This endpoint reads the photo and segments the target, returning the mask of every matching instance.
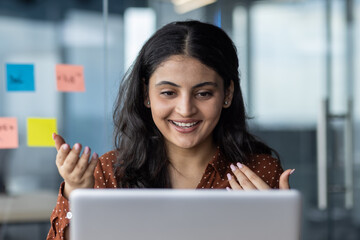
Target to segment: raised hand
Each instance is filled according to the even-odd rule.
[[[65,182],[65,186],[63,192],[64,197],[68,198],[72,191],[78,188],[93,188],[94,184],[94,178],[93,174],[98,160],[98,155],[95,153],[92,154],[90,162],[89,160],[91,153],[90,148],[86,146],[81,156],[80,155],[82,147],[79,143],[74,144],[72,150],[70,147],[60,135],[53,134],[53,138],[55,142],[55,146],[58,152],[56,158],[56,165],[58,169],[59,173],[63,178]]]
[[[265,190],[270,189],[270,186],[266,183],[256,174],[249,168],[246,165],[238,163],[236,167],[232,164],[230,167],[234,175],[233,177],[230,173],[227,176],[232,190],[254,190],[256,189],[261,190]],[[279,182],[279,189],[290,189],[289,182],[289,176],[293,173],[295,169],[288,169],[281,174]]]

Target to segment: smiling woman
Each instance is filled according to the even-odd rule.
[[[288,179],[291,169],[283,172],[279,160],[273,157],[276,152],[250,134],[247,129],[245,109],[240,86],[237,53],[233,43],[223,30],[212,25],[195,21],[170,23],[159,30],[145,43],[132,67],[121,84],[114,112],[115,136],[115,150],[107,153],[100,158],[94,153],[90,162],[90,147],[84,147],[84,153],[80,155],[81,147],[78,143],[71,149],[61,136],[53,135],[58,152],[56,161],[59,172],[64,179],[60,189],[58,203],[51,218],[52,228],[49,233],[49,239],[54,238],[61,239],[68,228],[68,196],[74,189],[85,188],[221,188],[246,190],[250,189],[289,188]]]

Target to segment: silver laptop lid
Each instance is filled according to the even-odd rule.
[[[288,240],[300,240],[301,198],[300,193],[294,190],[286,191],[277,190],[263,191],[233,191],[229,192],[225,190],[134,190],[106,189],[102,190],[94,189],[81,189],[73,192],[70,197],[70,205],[73,216],[71,220],[70,231],[72,240],[113,239],[140,240],[146,239],[151,240],[215,240],[242,239],[261,240],[265,239]]]

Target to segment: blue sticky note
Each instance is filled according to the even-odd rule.
[[[34,74],[34,65],[32,64],[6,64],[6,69],[7,87],[7,91],[35,91]]]

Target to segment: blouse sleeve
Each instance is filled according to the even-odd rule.
[[[51,215],[50,219],[51,225],[47,238],[47,240],[53,239],[58,240],[64,239],[65,230],[69,225],[71,214],[69,206],[69,201],[63,195],[63,191],[65,183],[63,182],[60,186],[59,192],[56,205]],[[116,188],[116,182],[114,177],[113,168],[113,164],[115,161],[115,152],[109,152],[101,156],[94,171],[94,175],[95,179],[94,188]]]
[[[67,216],[67,215],[69,211],[69,205],[68,200],[64,197],[62,193],[64,188],[64,181],[60,186],[59,192],[57,200],[57,203],[51,215],[50,219],[51,225],[50,230],[48,234],[47,239],[58,239],[56,240],[64,239],[64,235],[65,229],[69,224],[69,216]]]

